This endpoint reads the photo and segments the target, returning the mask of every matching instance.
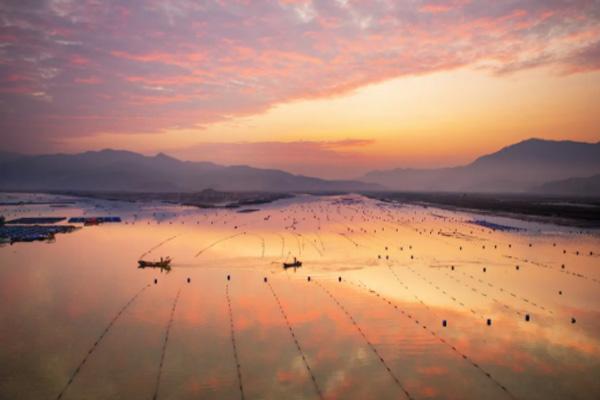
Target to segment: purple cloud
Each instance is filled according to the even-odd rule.
[[[58,138],[106,132],[152,132],[167,128],[200,126],[232,117],[261,112],[274,105],[296,99],[331,96],[389,78],[476,65],[500,74],[543,65],[555,65],[568,72],[598,69],[598,45],[600,38],[600,4],[592,0],[561,1],[555,0],[493,1],[444,0],[407,2],[342,0],[234,1],[96,1],[50,0],[46,1],[12,1],[0,3],[0,128],[3,133],[3,147],[18,149],[43,148]]]

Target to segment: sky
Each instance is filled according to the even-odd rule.
[[[403,167],[428,168],[463,164],[510,144],[532,137],[562,140],[600,142],[600,0],[505,0],[487,1],[465,0],[288,0],[270,1],[112,0],[9,0],[0,2],[0,150],[28,153],[76,152],[106,148],[125,149],[152,155],[160,151],[182,159],[273,168],[328,178],[353,178],[370,170]]]

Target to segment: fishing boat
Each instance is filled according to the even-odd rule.
[[[288,268],[297,268],[302,266],[302,262],[296,259],[296,257],[294,257],[293,262],[285,262],[283,263],[283,267],[287,269]]]
[[[152,267],[164,269],[170,269],[171,258],[167,256],[168,257],[164,258],[161,257],[159,261],[150,261],[140,260],[138,261],[139,267],[140,268]]]

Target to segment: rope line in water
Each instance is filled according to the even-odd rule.
[[[261,258],[264,258],[265,254],[265,241],[263,237],[257,234],[253,233],[246,233],[247,235],[256,237],[260,239],[261,241],[262,250],[261,254]]]
[[[153,400],[157,400],[159,390],[161,377],[164,363],[165,356],[169,338],[169,336],[174,317],[175,310],[180,296],[181,288],[179,288],[176,295],[171,309],[170,316],[167,326],[165,335],[161,351],[161,354],[158,371],[156,379]]]
[[[98,338],[93,344],[88,351],[82,360],[73,372],[70,377],[68,381],[56,398],[57,400],[61,399],[64,394],[73,382],[76,377],[79,373],[89,358],[93,353],[109,331],[119,318],[125,311],[150,285],[148,284],[141,289],[132,297],[128,301],[116,314],[105,328]]]
[[[409,400],[413,400],[413,398],[410,394],[402,384],[397,376],[393,372],[385,360],[376,348],[368,338],[362,329],[353,317],[349,312],[329,290],[316,280],[315,282],[332,300],[344,313],[350,320],[359,333],[387,371],[388,373],[397,385],[403,392]]]
[[[141,259],[153,251],[157,249],[168,242],[176,238],[179,235],[175,235],[165,240],[154,246],[144,253],[138,257]]]
[[[196,253],[195,258],[201,255],[204,251],[208,250],[213,247],[220,243],[231,239],[241,235],[245,234],[245,232],[241,232],[220,239],[212,243],[208,246],[200,250]]]
[[[447,341],[437,333],[415,319],[415,323],[421,326],[423,329],[428,331],[432,336],[436,337],[439,341],[453,350],[458,355],[478,370],[512,399],[517,399],[508,389],[508,388],[498,381],[486,370],[461,351]],[[356,287],[361,288],[381,299],[383,301],[406,317],[412,320],[413,316],[404,310],[398,307],[398,305],[394,303],[378,292],[362,283],[355,283],[351,281],[346,281],[348,282]]]
[[[243,387],[243,383],[241,371],[241,365],[239,359],[237,348],[233,318],[233,315],[229,290],[229,284],[226,284],[226,298],[228,306],[229,317],[230,321],[230,332],[234,358],[236,365],[236,369],[239,387],[241,399],[244,400],[245,396]]]
[[[500,286],[492,284],[491,282],[484,280],[480,278],[476,278],[474,275],[463,272],[465,271],[460,271],[464,276],[468,277],[473,280],[478,280],[481,284],[485,283],[492,288],[497,288],[501,292],[510,294],[512,297],[520,300],[546,312],[550,314],[554,314],[554,311],[551,310],[530,300],[523,296],[518,295],[515,293]]]
[[[496,303],[500,305],[505,309],[513,312],[522,317],[525,313],[495,298],[494,296],[486,294],[483,290],[477,288],[466,283],[447,272],[446,271],[446,275],[450,279],[460,284],[469,289],[475,293],[479,294],[484,297],[492,299]]]
[[[270,282],[266,282],[274,298],[285,321],[292,338],[297,349],[301,357],[312,382],[318,397],[322,400],[324,399],[324,397],[306,357],[304,352],[297,338],[286,313],[280,300],[273,287]]]
[[[428,279],[420,273],[409,266],[406,267],[414,274],[434,288],[439,292],[440,292],[457,304],[469,311],[472,314],[486,320],[486,317],[479,312],[473,309],[468,307],[465,303],[448,293],[445,289],[440,288],[440,287],[435,285],[432,281]]]
[[[306,239],[306,243],[307,241],[317,252],[322,258],[323,254],[323,253],[321,249],[314,243],[308,239]],[[297,233],[295,234],[302,238],[302,239],[304,243],[304,235],[301,234],[301,233]]]
[[[563,269],[558,269],[552,266],[539,262],[522,258],[505,255],[506,258],[514,259],[542,268],[550,269],[551,270],[560,272],[564,274],[591,281],[597,284],[600,284],[600,279],[592,277],[579,273]]]

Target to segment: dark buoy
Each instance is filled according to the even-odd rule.
[[[462,251],[462,246],[461,247],[460,245],[459,250]]]
[[[155,278],[154,280],[154,284],[157,284],[158,280],[158,279]]]
[[[508,247],[511,248],[513,246],[510,244],[508,244]]]
[[[491,326],[492,322],[492,320],[488,318],[486,322],[488,326]]]
[[[447,326],[447,321],[445,320],[442,321],[442,326],[445,327]]]
[[[386,260],[389,260],[389,255],[386,255]]]
[[[563,254],[566,254],[566,250],[563,250]]]
[[[519,265],[516,265],[516,270],[519,270],[520,269]]]
[[[563,270],[565,268],[565,264],[562,264],[561,267]]]
[[[267,277],[262,278],[264,279],[264,282],[267,282]]]
[[[227,279],[229,282],[231,278],[230,275],[227,275]]]
[[[311,277],[309,275],[307,278],[307,281],[311,282],[309,281],[311,281]]]
[[[452,264],[451,269],[452,270],[454,270],[454,266]]]
[[[341,276],[339,277],[338,278],[338,282],[341,282],[342,280]]]
[[[526,322],[530,321],[530,316],[531,315],[527,314],[525,316],[525,321],[528,321]]]
[[[381,259],[381,255],[378,255],[378,259]]]
[[[532,247],[532,245],[533,244],[529,243],[529,247]]]
[[[187,281],[188,284],[189,282],[190,284],[191,280],[188,276]]]
[[[571,323],[574,324],[576,323],[576,320],[573,316],[571,319]]]
[[[558,294],[561,295],[562,295],[562,291],[559,291]]]
[[[483,271],[484,272],[486,272],[486,268],[484,266]]]
[[[415,256],[411,255],[411,259],[414,259],[414,257]]]

